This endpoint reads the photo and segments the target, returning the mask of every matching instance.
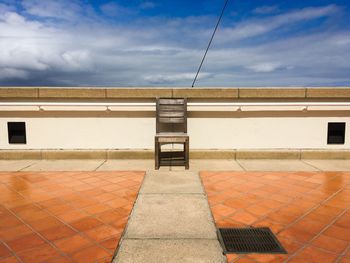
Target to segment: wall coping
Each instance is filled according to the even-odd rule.
[[[0,87],[0,99],[92,99],[152,99],[156,97],[185,97],[195,99],[277,99],[281,98],[292,99],[350,99],[350,87],[214,87],[192,88],[170,87],[78,87]]]
[[[293,159],[343,159],[350,160],[350,150],[306,149],[261,149],[255,150],[233,149],[229,150],[190,150],[190,159]],[[150,149],[137,150],[125,150],[117,149],[113,150],[109,149],[91,150],[76,150],[72,149],[62,150],[0,150],[0,160],[19,160],[23,159],[42,160],[75,159],[154,159],[154,151]]]

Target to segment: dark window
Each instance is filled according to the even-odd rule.
[[[345,124],[344,122],[338,123],[328,123],[328,129],[327,144],[344,144],[345,142]]]
[[[26,144],[26,133],[25,122],[8,122],[8,139],[10,144]]]

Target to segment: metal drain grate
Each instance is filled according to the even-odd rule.
[[[219,239],[224,249],[224,253],[235,253],[239,254],[250,253],[264,253],[268,254],[281,253],[285,254],[287,253],[280,243],[268,227],[264,227],[262,228],[219,228],[218,231]]]

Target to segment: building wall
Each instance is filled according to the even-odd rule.
[[[185,97],[189,100],[188,114],[189,112],[188,127],[191,149],[350,149],[350,87],[309,88],[305,87],[253,88],[134,88],[79,88],[11,87],[0,87],[0,149],[153,149],[155,130],[155,110],[154,103],[156,97]],[[7,123],[10,121],[22,121],[26,122],[27,144],[8,144]],[[327,145],[327,130],[328,122],[346,122],[345,145]]]
[[[242,115],[238,116],[210,117],[204,115],[197,117],[188,118],[188,130],[190,137],[190,145],[192,149],[347,149],[350,145],[350,117],[308,116],[260,116],[256,117]],[[73,116],[37,117],[26,116],[22,117],[0,117],[0,149],[153,149],[155,129],[155,117],[118,117],[88,116],[80,117]],[[345,145],[327,145],[327,122],[347,122]],[[26,121],[27,144],[8,144],[7,124],[10,121]]]

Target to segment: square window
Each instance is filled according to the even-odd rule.
[[[335,123],[328,123],[328,129],[327,144],[344,144],[345,142],[345,123],[343,122],[339,122]]]
[[[26,144],[26,133],[25,122],[8,122],[8,136],[9,144]]]

